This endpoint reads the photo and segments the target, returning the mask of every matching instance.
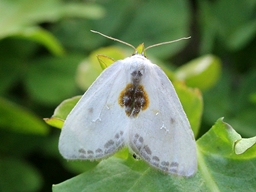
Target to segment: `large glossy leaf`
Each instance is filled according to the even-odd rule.
[[[231,126],[219,119],[209,131],[197,141],[198,162],[199,164],[197,173],[193,176],[189,178],[179,177],[172,175],[166,175],[158,171],[151,168],[141,160],[134,160],[130,154],[127,160],[112,157],[100,162],[98,166],[82,174],[61,183],[53,186],[53,192],[78,191],[150,191],[175,191],[179,192],[188,191],[223,191],[228,192],[239,191],[254,191],[256,186],[256,172],[253,171],[256,165],[256,161],[255,144],[250,148],[247,147],[247,151],[237,156],[234,151],[234,143],[242,138]]]

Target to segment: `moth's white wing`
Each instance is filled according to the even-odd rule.
[[[123,67],[123,61],[118,61],[103,71],[102,73],[85,93],[67,117],[61,132],[59,143],[59,150],[63,157],[67,159],[100,159],[108,156],[114,153],[124,145],[124,138],[126,134],[128,125],[127,121],[128,119],[118,103],[118,98],[120,91],[124,88],[127,83],[128,78]]]
[[[157,66],[150,63],[146,68],[145,74],[140,84],[143,86],[149,97],[149,105],[147,109],[141,111],[136,118],[133,118],[129,132],[129,144],[132,150],[139,155],[151,165],[165,172],[185,176],[191,176],[197,171],[197,164],[196,145],[192,130],[173,86],[162,70]]]

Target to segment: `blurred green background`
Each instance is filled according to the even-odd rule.
[[[122,40],[136,46],[144,41],[146,47],[153,44],[176,39],[190,35],[191,39],[170,45],[166,45],[151,49],[147,51],[147,56],[156,63],[162,66],[173,80],[184,80],[189,87],[198,87],[202,92],[204,107],[200,131],[197,138],[205,133],[219,117],[225,117],[225,121],[230,124],[244,137],[256,136],[256,14],[256,0],[218,0],[214,1],[206,0],[163,0],[159,1],[147,0],[96,0],[92,1],[66,0],[15,0],[0,0],[0,144],[0,191],[22,191],[26,192],[43,191],[51,191],[52,184],[59,183],[83,171],[77,164],[72,167],[60,155],[57,148],[60,130],[49,126],[42,119],[46,117],[51,117],[55,109],[64,99],[83,94],[101,70],[99,63],[92,65],[96,60],[96,53],[105,54],[115,59],[121,59],[134,53],[130,48],[89,32],[92,29]],[[191,59],[195,62],[211,54],[212,65],[193,65]],[[191,64],[185,69],[185,64]],[[109,48],[97,50],[105,47]]]

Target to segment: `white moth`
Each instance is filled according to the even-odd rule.
[[[105,158],[113,154],[124,146],[128,146],[130,150],[146,161],[151,166],[165,173],[190,177],[197,171],[197,159],[195,139],[188,120],[172,84],[163,71],[149,60],[142,54],[137,53],[130,57],[118,61],[106,68],[85,93],[67,117],[61,132],[59,143],[59,150],[63,157],[67,159],[98,160]],[[105,35],[95,31],[91,31],[111,39],[128,45],[132,47],[136,50],[132,45]],[[170,41],[148,47],[144,51],[149,48],[163,44],[171,43]]]

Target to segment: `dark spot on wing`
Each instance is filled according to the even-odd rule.
[[[109,140],[104,146],[105,148],[109,148],[110,146],[114,145],[114,141],[113,140]]]
[[[94,110],[92,107],[88,109],[89,113],[93,113],[93,109]]]

